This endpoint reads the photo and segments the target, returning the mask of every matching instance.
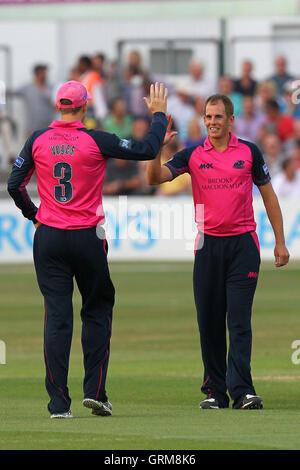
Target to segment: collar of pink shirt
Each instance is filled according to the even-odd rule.
[[[85,128],[86,126],[80,121],[74,121],[68,122],[55,120],[48,126],[51,128]]]
[[[238,145],[238,139],[231,131],[230,133],[230,138],[229,142],[228,147],[237,147]],[[209,136],[207,136],[204,142],[204,150],[206,151],[210,150],[214,148],[210,141]]]

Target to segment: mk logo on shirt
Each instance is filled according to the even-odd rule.
[[[213,163],[203,163],[199,165],[199,168],[202,169],[206,169],[213,168]]]
[[[239,160],[235,162],[233,166],[233,168],[239,169],[243,169],[244,167],[245,161],[243,160]]]
[[[248,278],[258,278],[258,273],[256,272],[249,272],[248,274]]]

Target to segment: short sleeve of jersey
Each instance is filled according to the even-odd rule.
[[[165,165],[170,170],[172,174],[174,179],[184,173],[189,173],[189,161],[190,157],[193,152],[197,147],[197,146],[194,147],[186,148],[176,153],[171,159],[164,163],[164,167]]]
[[[252,153],[253,160],[252,173],[252,177],[253,181],[256,186],[261,186],[267,184],[271,179],[269,171],[262,154],[258,147],[254,144],[252,143],[248,143]]]

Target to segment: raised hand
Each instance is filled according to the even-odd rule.
[[[165,88],[163,83],[160,83],[160,85],[157,81],[155,84],[151,84],[150,89],[150,99],[144,96],[144,100],[150,112],[153,114],[157,112],[161,112],[165,114],[166,114],[167,106],[167,100],[168,92],[167,88]]]

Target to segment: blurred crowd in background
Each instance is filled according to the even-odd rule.
[[[187,78],[173,85],[162,78],[169,90],[168,113],[172,115],[174,128],[178,131],[178,136],[165,147],[163,156],[166,161],[184,147],[197,145],[206,135],[203,117],[204,104],[207,97],[214,93],[221,93],[230,97],[234,104],[235,120],[233,131],[239,138],[251,141],[257,144],[261,150],[271,175],[274,188],[279,197],[300,197],[300,103],[300,81],[289,73],[288,63],[284,55],[275,58],[273,74],[262,81],[255,80],[253,65],[248,59],[242,63],[240,73],[237,77],[221,76],[217,83],[212,84],[207,78],[205,69],[200,62],[192,61],[187,72]],[[136,51],[132,51],[121,70],[116,62],[110,62],[101,52],[90,56],[83,55],[79,57],[66,80],[77,80],[83,83],[92,96],[85,122],[86,128],[95,128],[114,133],[124,139],[143,139],[147,133],[152,119],[142,98],[149,95],[149,87],[157,78],[144,68],[141,55]],[[145,181],[145,163],[113,159],[109,158],[103,192],[106,195],[183,195],[191,193],[190,176],[186,173],[170,183],[166,183],[157,188],[149,187]],[[53,86],[48,82],[48,66],[43,64],[36,64],[32,72],[32,81],[11,92],[11,95],[22,99],[26,110],[25,133],[24,139],[36,129],[48,127],[53,119],[60,119],[55,109],[55,96],[60,83]],[[1,170],[8,172],[19,151],[14,145],[17,126],[12,118],[3,114],[0,107],[0,140],[2,141]],[[253,195],[258,193],[258,189],[254,186]]]

